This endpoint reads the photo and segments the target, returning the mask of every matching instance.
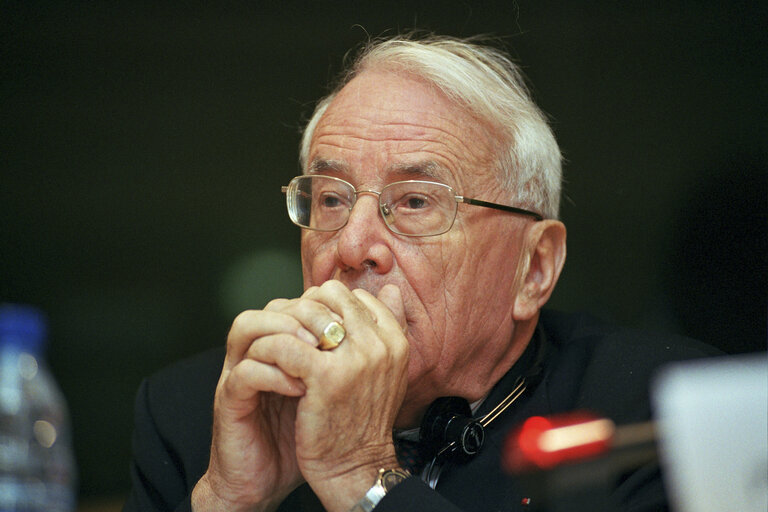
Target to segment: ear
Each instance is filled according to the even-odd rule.
[[[564,264],[566,255],[566,228],[562,222],[555,220],[544,220],[532,224],[526,232],[518,266],[520,270],[517,282],[521,284],[517,287],[513,316],[516,321],[531,320],[549,299],[558,280]]]

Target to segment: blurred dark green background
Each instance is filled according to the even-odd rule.
[[[459,36],[487,33],[502,36],[531,79],[537,100],[550,116],[567,161],[562,217],[569,228],[569,257],[552,305],[565,310],[586,310],[625,324],[695,336],[732,353],[765,349],[766,335],[766,26],[766,9],[759,2],[469,2],[300,2],[287,0],[214,5],[92,2],[0,2],[0,300],[33,303],[50,315],[50,363],[71,404],[83,499],[126,493],[133,396],[141,377],[180,357],[224,342],[230,321],[240,309],[263,306],[270,297],[299,293],[298,231],[287,219],[279,187],[299,171],[296,157],[300,123],[337,72],[345,52],[367,36],[416,27]]]

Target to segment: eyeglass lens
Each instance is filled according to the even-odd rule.
[[[380,210],[386,224],[393,231],[400,234],[418,236],[434,235],[444,233],[452,226],[456,213],[457,205],[454,193],[450,187],[437,183],[417,181],[404,181],[390,184],[383,188],[379,196]],[[288,203],[291,219],[298,225],[306,228],[324,231],[333,231],[342,228],[348,220],[358,194],[349,183],[335,178],[323,176],[301,176],[293,179],[288,189]]]

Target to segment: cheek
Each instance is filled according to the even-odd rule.
[[[509,297],[513,286],[517,257],[517,249],[515,233],[510,230],[506,224],[501,224],[493,219],[485,219],[482,224],[470,226],[466,229],[457,228],[454,243],[446,245],[443,270],[444,278],[446,319],[455,332],[459,332],[463,326],[471,330],[490,328],[482,324],[500,322],[499,311],[506,313],[509,305]],[[498,234],[489,237],[489,232]]]
[[[319,285],[330,279],[335,267],[334,262],[335,246],[330,235],[311,232],[303,232],[301,240],[301,254],[304,288]]]
[[[404,294],[407,301],[405,310],[411,312],[416,343],[412,344],[416,357],[430,361],[437,359],[436,354],[442,352],[446,338],[446,330],[451,319],[453,299],[458,271],[455,267],[456,260],[451,257],[455,248],[444,240],[434,239],[433,243],[423,244],[401,256],[399,262],[404,279],[408,282],[409,294]]]
[[[448,237],[442,245],[440,274],[442,285],[445,291],[446,300],[451,304],[466,295],[465,288],[473,282],[479,270],[480,260],[478,253],[473,250],[472,241],[468,236],[461,223],[457,221],[452,230],[448,233]]]
[[[398,266],[413,293],[417,298],[418,302],[430,313],[434,312],[435,306],[442,304],[445,293],[446,271],[446,262],[444,256],[444,243],[434,243],[408,247],[401,251],[397,258]]]

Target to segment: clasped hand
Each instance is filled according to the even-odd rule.
[[[209,468],[192,493],[193,510],[273,510],[303,481],[307,481],[328,510],[347,511],[368,489],[379,467],[393,467],[397,464],[390,434],[405,394],[407,383],[408,343],[404,334],[406,322],[400,289],[390,284],[382,288],[376,297],[362,289],[350,290],[339,281],[329,281],[318,287],[309,288],[299,299],[275,299],[262,310],[244,312],[235,319],[227,340],[227,353],[215,395],[213,435]],[[316,348],[325,327],[332,321],[340,322],[347,332],[342,344],[330,352]]]

